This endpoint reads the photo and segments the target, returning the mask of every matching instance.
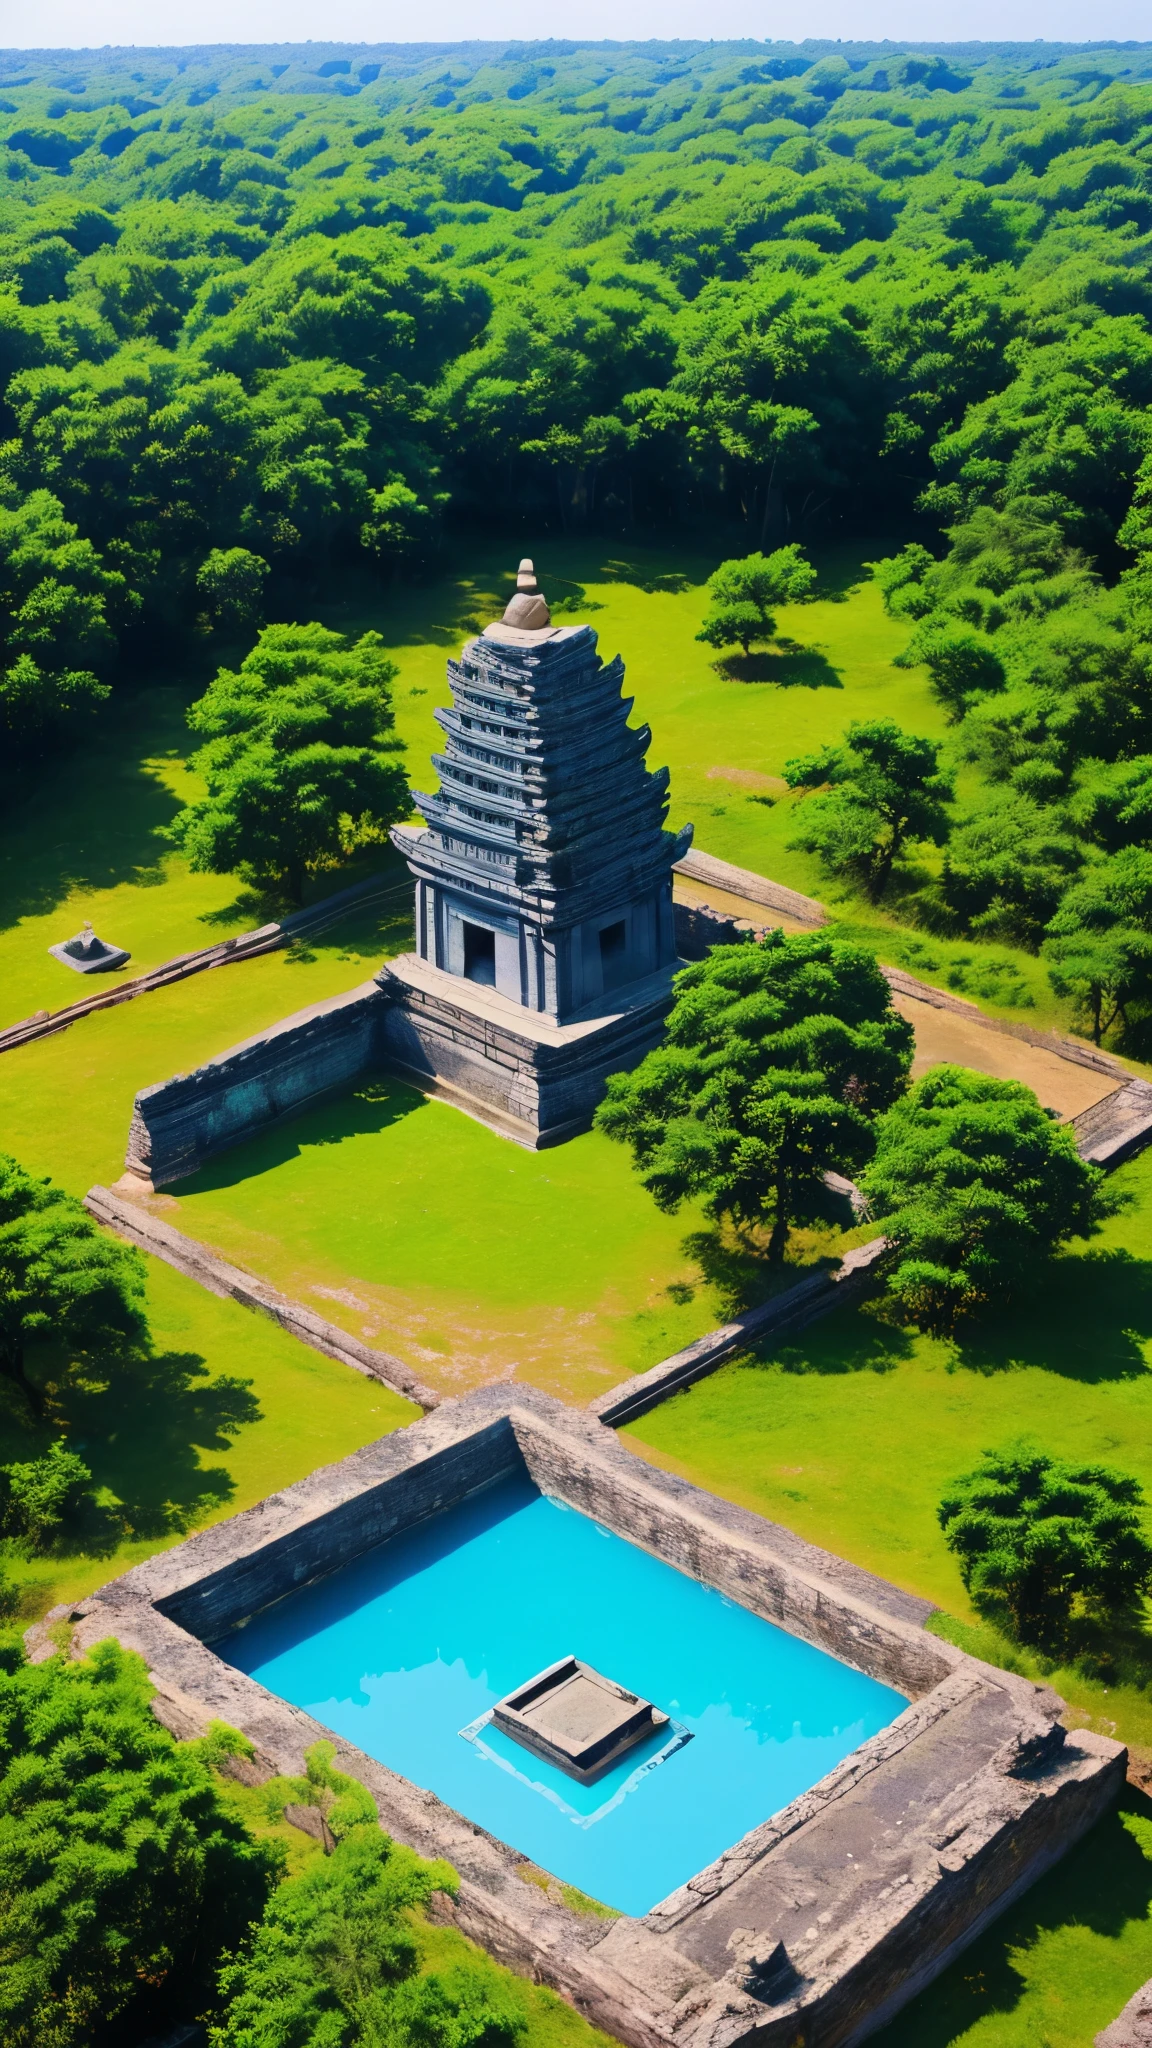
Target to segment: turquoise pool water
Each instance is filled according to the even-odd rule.
[[[563,1881],[629,1914],[641,1914],[755,1825],[788,1803],[904,1709],[903,1696],[757,1617],[553,1499],[522,1478],[500,1483],[284,1600],[214,1646],[220,1655],[354,1744],[511,1844]],[[581,1786],[484,1723],[493,1704],[526,1679],[570,1653],[667,1711],[672,1725],[590,1787]]]

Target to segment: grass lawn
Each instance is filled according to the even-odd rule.
[[[813,604],[780,608],[777,647],[748,659],[721,657],[694,639],[707,604],[705,584],[716,560],[693,549],[554,541],[537,567],[552,598],[586,592],[571,617],[588,616],[607,656],[623,653],[635,714],[653,726],[652,764],[667,762],[672,772],[670,824],[694,821],[698,846],[817,895],[886,958],[974,995],[995,1009],[1043,1023],[1069,1021],[1037,960],[1016,947],[924,939],[822,872],[814,857],[789,848],[797,804],[779,777],[785,759],[836,738],[853,718],[889,716],[913,731],[944,738],[948,729],[922,669],[904,671],[892,664],[907,639],[907,625],[889,618],[862,562],[898,544],[880,537],[821,555],[821,597]],[[163,828],[197,786],[184,761],[190,744],[182,713],[221,657],[236,661],[243,649],[193,649],[185,674],[121,696],[97,722],[86,746],[40,773],[33,788],[9,791],[9,815],[0,839],[0,1024],[74,1000],[90,986],[49,958],[46,948],[90,918],[100,933],[132,950],[128,975],[260,920],[260,910],[233,878],[192,875],[163,839]],[[457,545],[467,571],[449,567],[427,585],[384,586],[366,577],[346,581],[325,603],[308,602],[303,613],[350,632],[378,629],[396,659],[395,711],[414,787],[427,788],[441,735],[432,713],[449,699],[444,665],[469,633],[497,614],[509,590],[519,543],[474,539]],[[976,788],[968,770],[959,781],[962,796]],[[997,961],[1011,963],[1008,977],[987,971]]]
[[[453,1109],[397,1082],[381,1080],[252,1141],[152,1201],[166,1219],[265,1276],[366,1340],[396,1352],[446,1393],[501,1379],[521,1378],[578,1403],[671,1352],[723,1319],[732,1288],[744,1281],[696,1209],[662,1216],[634,1176],[627,1151],[594,1132],[540,1154],[528,1152]]]

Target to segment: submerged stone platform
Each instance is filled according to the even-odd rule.
[[[1119,1743],[1061,1725],[1062,1703],[1050,1689],[981,1663],[923,1630],[931,1606],[777,1526],[639,1461],[602,1424],[527,1387],[482,1389],[140,1565],[73,1608],[77,1653],[111,1635],[145,1656],[167,1725],[191,1734],[218,1716],[249,1735],[265,1772],[300,1773],[305,1749],[331,1732],[217,1656],[207,1645],[275,1601],[506,1476],[526,1473],[537,1487],[751,1611],[903,1692],[910,1705],[807,1792],[772,1814],[640,1918],[597,1919],[568,1909],[527,1880],[524,1854],[339,1738],[337,1764],[370,1788],[388,1832],[426,1856],[447,1858],[461,1876],[458,1900],[439,1909],[500,1959],[555,1988],[628,2048],[851,2048],[887,2021],[1090,1827],[1120,1794],[1127,1755]]]
[[[624,1752],[653,1732],[668,1726],[668,1715],[571,1655],[547,1668],[498,1703],[491,1717],[498,1728],[578,1781],[591,1784],[615,1764]]]

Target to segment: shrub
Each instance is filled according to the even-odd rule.
[[[238,627],[258,621],[262,611],[264,586],[269,570],[267,562],[260,556],[244,548],[237,547],[225,550],[212,549],[196,574],[197,590],[212,623],[218,626]]]
[[[1019,1636],[1047,1640],[1065,1629],[1077,1604],[1109,1614],[1128,1609],[1152,1586],[1152,1548],[1142,1528],[1143,1493],[1136,1480],[1107,1468],[1056,1461],[1025,1441],[999,1451],[986,1452],[978,1469],[957,1480],[937,1512],[947,1545],[959,1559],[964,1583],[977,1603],[1003,1600]]]
[[[228,2011],[211,2036],[215,2048],[382,2048],[413,2042],[421,2048],[509,2048],[525,2030],[524,2014],[491,1966],[482,1961],[443,1972],[418,1974],[419,1953],[406,1917],[437,1889],[454,1892],[458,1881],[448,1865],[425,1862],[381,1833],[369,1795],[357,1786],[361,1818],[351,1822],[331,1855],[278,1888],[242,1952],[220,1972],[220,1989]],[[330,1773],[330,1760],[317,1755],[331,1746],[318,1744],[309,1757],[320,1771]]]
[[[773,639],[776,629],[772,608],[784,602],[799,602],[811,597],[817,574],[799,546],[791,543],[768,556],[758,553],[722,563],[709,582],[711,608],[696,639],[717,648],[739,644],[747,655],[753,642]]]
[[[28,1342],[49,1337],[87,1350],[144,1336],[146,1327],[140,1306],[144,1291],[144,1265],[139,1253],[110,1239],[97,1229],[79,1202],[45,1180],[29,1175],[11,1158],[0,1153],[0,1372],[15,1382],[38,1414],[44,1399],[25,1371]]]
[[[629,1144],[642,1179],[662,1209],[674,1210],[689,1196],[700,1196],[709,1212],[749,1225],[771,1220],[770,1257],[782,1256],[792,1222],[828,1212],[824,1171],[854,1167],[871,1154],[873,1121],[903,1090],[913,1049],[912,1027],[892,1009],[889,986],[871,954],[825,935],[769,932],[761,943],[720,947],[679,975],[665,1041],[631,1073],[613,1076],[595,1121],[609,1136]]]
[[[55,1658],[29,1666],[18,1640],[0,1646],[0,2037],[8,2048],[77,2048],[116,2023],[119,2040],[130,2040],[153,2024],[191,2017],[212,1995],[214,1973],[223,1950],[234,1948],[264,1904],[275,1874],[275,1853],[254,1843],[220,1802],[208,1767],[191,1746],[180,1745],[156,1722],[149,1705],[152,1692],[143,1659],[108,1640],[81,1663]]]
[[[942,843],[950,830],[946,807],[953,795],[951,780],[938,770],[938,747],[934,742],[905,733],[890,719],[849,725],[841,746],[829,746],[814,755],[787,760],[783,771],[790,787],[820,791],[806,800],[801,813],[799,829],[790,844],[817,852],[831,872],[853,875],[862,882],[874,901],[884,893],[895,863],[909,843],[922,839]]]
[[[68,1521],[74,1520],[91,1500],[91,1472],[78,1455],[69,1451],[58,1439],[40,1459],[0,1466],[0,1535],[27,1539],[36,1548],[44,1548]]]
[[[1024,1084],[946,1065],[932,1069],[881,1119],[874,1157],[862,1180],[873,1214],[894,1246],[887,1286],[904,1315],[924,1329],[948,1335],[962,1318],[993,1306],[1004,1307],[1041,1278],[1045,1260],[1072,1236],[1088,1236],[1106,1207],[1101,1173],[1080,1158],[1071,1132],[1056,1122]]]

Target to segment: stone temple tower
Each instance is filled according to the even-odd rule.
[[[388,1058],[410,1067],[425,1088],[432,1074],[447,1094],[529,1144],[553,1142],[587,1123],[608,1073],[633,1064],[659,1036],[676,959],[671,870],[691,842],[691,826],[676,836],[665,830],[669,772],[645,767],[649,729],[629,727],[621,660],[603,663],[590,626],[555,627],[527,560],[503,618],[465,645],[459,661],[448,664],[453,704],[436,714],[445,734],[445,750],[434,757],[440,790],[415,797],[427,828],[397,827],[392,835],[415,876],[417,952],[388,964],[378,979],[389,1001],[385,1030]]]

